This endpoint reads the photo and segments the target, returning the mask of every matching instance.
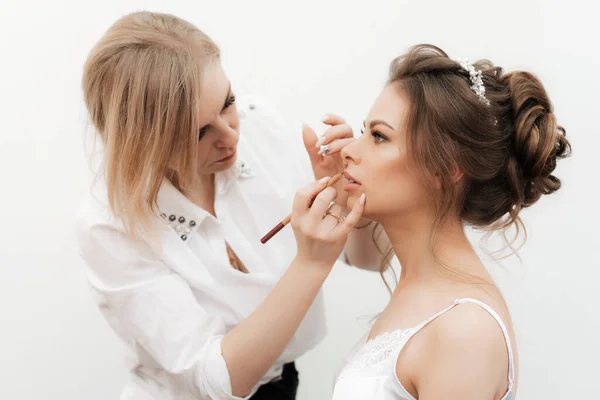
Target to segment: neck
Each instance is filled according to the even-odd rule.
[[[407,218],[400,218],[396,216],[387,221],[381,221],[383,226],[401,266],[400,283],[404,286],[413,282],[428,282],[452,279],[444,273],[447,268],[451,268],[455,272],[473,275],[487,279],[487,272],[472,247],[466,236],[462,223],[459,218],[452,218],[440,226],[436,233],[436,241],[432,243],[433,230],[432,217],[413,215]]]
[[[195,185],[190,188],[183,194],[192,202],[210,213],[216,217],[216,213],[214,209],[215,195],[214,174],[207,174],[199,177]]]

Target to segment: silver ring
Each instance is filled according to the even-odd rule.
[[[342,218],[335,214],[329,211],[327,211],[324,215],[325,218],[328,215],[330,215],[334,217],[338,220],[338,223],[341,223],[342,222]]]
[[[327,153],[331,151],[331,146],[329,145],[321,145],[318,154],[321,155],[327,154]]]

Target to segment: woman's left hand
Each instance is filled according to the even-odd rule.
[[[343,118],[334,114],[327,114],[322,121],[326,124],[330,126],[319,140],[313,129],[304,124],[302,135],[304,144],[310,159],[314,175],[317,180],[326,176],[334,176],[335,174],[343,172],[344,168],[341,152],[342,148],[355,140],[352,129]],[[343,190],[344,180],[342,179],[335,185],[338,195],[336,202],[346,208],[347,193]],[[328,145],[329,150],[323,154],[319,154],[320,147]]]

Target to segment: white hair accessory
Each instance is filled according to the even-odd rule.
[[[490,104],[489,100],[485,96],[485,87],[483,83],[481,70],[476,70],[471,62],[465,59],[459,59],[457,60],[464,69],[469,72],[471,85],[470,87],[475,94],[479,97],[480,101],[489,106]]]

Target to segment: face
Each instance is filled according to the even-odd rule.
[[[198,134],[197,162],[199,175],[204,175],[222,171],[230,167],[235,163],[237,155],[236,150],[239,137],[239,119],[235,102],[235,96],[231,89],[231,85],[218,61],[207,66],[204,71],[201,96],[200,100],[201,108],[199,117],[201,128]]]
[[[342,152],[346,170],[346,183],[345,189],[349,194],[348,205],[350,209],[364,192],[366,195],[365,217],[381,222],[390,217],[402,218],[426,208],[427,201],[425,189],[410,166],[410,158],[407,151],[405,125],[408,100],[401,93],[397,85],[392,84],[387,86],[380,94],[373,105],[364,124],[364,128],[362,136],[345,147]]]

